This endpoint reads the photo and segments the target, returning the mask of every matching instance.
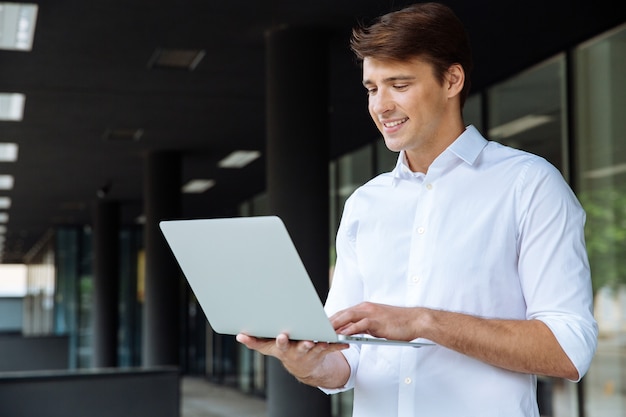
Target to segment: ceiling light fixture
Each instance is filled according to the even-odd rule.
[[[8,223],[9,217],[8,213],[4,212],[0,212],[0,223]]]
[[[21,121],[23,117],[23,113],[25,101],[25,95],[18,93],[0,93],[0,121]]]
[[[552,121],[554,117],[543,115],[535,115],[531,114],[489,129],[489,138],[492,140],[502,139],[516,135],[530,129]]]
[[[0,175],[0,190],[9,190],[13,188],[14,184],[14,177],[11,175]]]
[[[0,49],[27,51],[32,50],[38,8],[37,4],[0,2]]]
[[[233,152],[223,159],[217,163],[220,168],[241,168],[247,165],[261,156],[261,151],[239,150]]]
[[[216,181],[211,179],[192,179],[182,187],[182,193],[202,193],[216,185]]]
[[[7,229],[5,225],[0,225],[0,234],[5,234],[7,233]]]
[[[8,197],[0,197],[0,209],[9,209],[11,206],[11,199]]]
[[[192,49],[175,49],[157,48],[148,62],[148,68],[183,69],[191,71],[194,70],[206,54],[204,50]]]
[[[18,150],[18,145],[14,143],[0,143],[0,162],[14,162],[17,160]]]

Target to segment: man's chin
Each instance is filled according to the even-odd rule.
[[[402,148],[401,144],[394,140],[386,137],[383,137],[383,138],[385,145],[390,151],[395,152],[399,152],[403,149]]]

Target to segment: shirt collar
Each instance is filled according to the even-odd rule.
[[[473,165],[485,146],[487,145],[487,141],[473,125],[469,125],[463,133],[449,146],[448,150],[450,151],[469,165]]]
[[[465,130],[443,153],[450,152],[469,165],[473,165],[482,151],[487,144],[487,141],[473,125],[468,125]],[[393,185],[396,185],[398,180],[413,175],[408,167],[406,160],[405,152],[401,150],[396,165],[393,171]]]

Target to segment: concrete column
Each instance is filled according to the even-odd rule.
[[[329,288],[329,246],[328,167],[329,163],[328,66],[328,41],[323,31],[306,28],[281,28],[267,33],[267,184],[270,212],[282,217],[323,302]],[[292,417],[296,409],[299,417],[325,417],[331,415],[330,398],[317,389],[300,383],[287,373],[279,362],[271,357],[268,362],[268,411],[270,417]]]
[[[118,201],[98,200],[95,207],[94,216],[93,244],[94,262],[94,286],[93,295],[94,299],[93,350],[93,366],[98,367],[116,367],[118,362],[117,352],[118,342],[117,338],[119,321],[118,307],[119,299],[119,243],[120,211]]]
[[[175,152],[154,152],[146,155],[144,175],[144,210],[146,219],[144,229],[146,274],[145,278],[142,351],[142,362],[144,366],[179,365],[180,317],[180,300],[181,276],[179,268],[159,228],[159,221],[179,217],[181,209],[181,156]]]

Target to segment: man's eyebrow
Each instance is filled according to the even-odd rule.
[[[401,75],[397,76],[394,76],[383,79],[383,83],[388,84],[393,83],[399,81],[410,81],[415,79],[416,77],[414,76],[406,75]],[[361,83],[365,86],[376,84],[374,82],[368,79],[366,79]]]

